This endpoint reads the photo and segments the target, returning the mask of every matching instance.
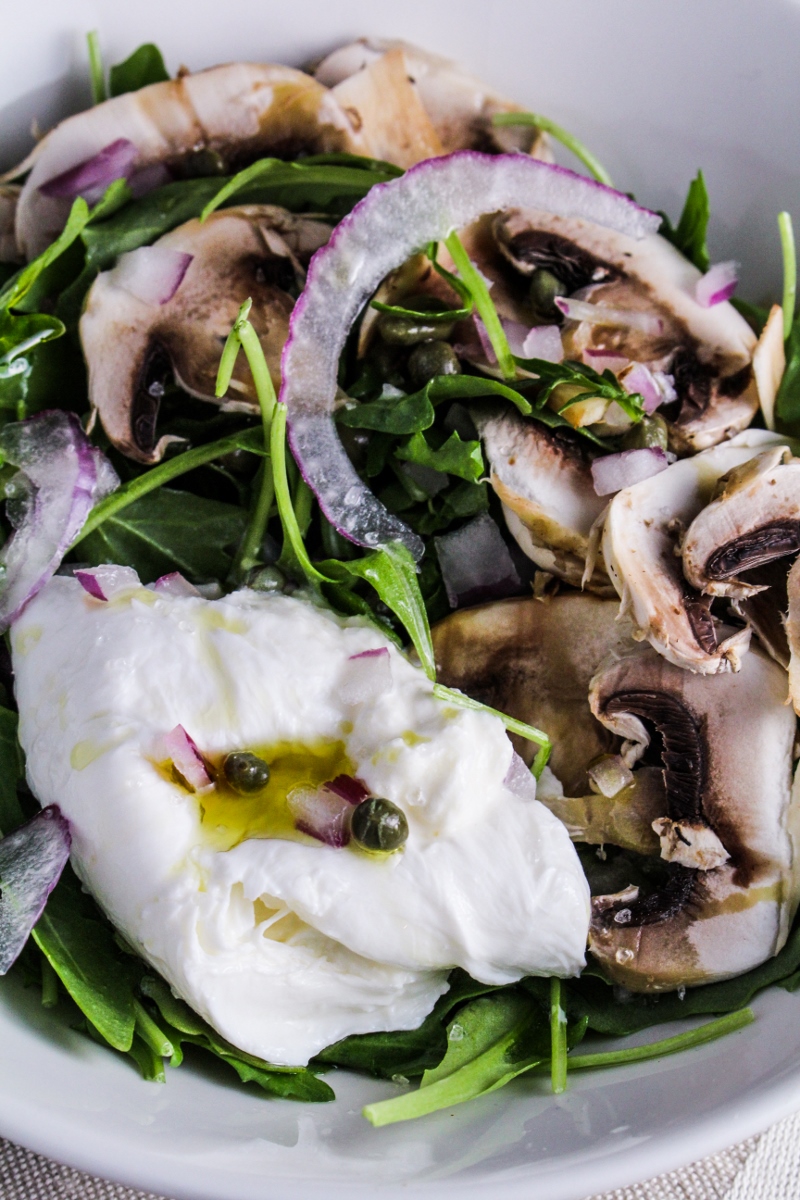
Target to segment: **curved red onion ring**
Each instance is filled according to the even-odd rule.
[[[7,517],[15,531],[0,552],[0,631],[9,626],[25,604],[55,572],[68,548],[80,531],[92,506],[118,486],[119,479],[102,452],[91,445],[75,415],[59,410],[40,413],[28,420],[7,425],[0,431],[0,454],[21,470],[6,485]]]
[[[371,549],[395,539],[403,542],[417,559],[424,552],[422,540],[383,506],[359,478],[342,447],[333,420],[339,358],[350,329],[362,307],[387,274],[428,243],[441,240],[486,213],[522,206],[587,220],[637,239],[658,228],[660,218],[620,193],[563,168],[521,155],[488,156],[470,150],[422,162],[398,179],[376,186],[337,226],[329,242],[312,258],[305,288],[294,309],[283,355],[281,401],[287,405],[289,440],[301,472],[315,494],[326,517],[347,539]]]
[[[57,805],[51,805],[40,812],[24,825],[0,840],[0,975],[5,975],[22,950],[33,927],[43,912],[48,898],[59,879],[69,856],[71,841],[69,825]]]

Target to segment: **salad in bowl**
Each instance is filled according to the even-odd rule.
[[[800,801],[794,781],[800,690],[800,468],[793,436],[799,412],[794,240],[788,213],[777,221],[785,263],[782,301],[765,310],[736,298],[737,265],[711,262],[705,245],[710,201],[700,172],[675,223],[615,187],[594,155],[545,115],[527,112],[450,61],[402,42],[354,41],[307,68],[236,62],[170,78],[153,43],[106,72],[90,37],[94,106],[57,124],[3,180],[0,238],[0,449],[6,504],[0,615],[8,640],[1,719],[0,966],[39,988],[44,1005],[160,1082],[194,1045],[276,1097],[330,1101],[334,1066],[395,1081],[398,1093],[363,1108],[373,1126],[419,1118],[540,1074],[561,1094],[571,1073],[660,1057],[742,1029],[757,991],[800,984]],[[710,1019],[632,1047],[626,1036],[686,1016]],[[576,154],[585,175],[554,164],[554,142]]]

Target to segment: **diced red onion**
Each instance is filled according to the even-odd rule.
[[[173,174],[164,163],[152,162],[134,171],[128,178],[128,185],[134,197],[139,198],[160,187],[164,186],[173,181]]]
[[[582,357],[584,361],[600,374],[607,369],[617,375],[625,368],[630,365],[630,360],[624,356],[616,354],[603,350],[588,348],[583,351]]]
[[[109,601],[119,594],[140,586],[139,576],[133,568],[112,564],[105,564],[97,567],[75,569],[74,576],[89,595],[100,601]]]
[[[660,371],[652,371],[643,363],[633,362],[629,368],[620,374],[619,379],[624,389],[630,394],[639,393],[642,397],[645,412],[650,415],[662,404],[675,400],[677,395],[673,385],[673,378]]]
[[[38,190],[47,196],[72,200],[81,195],[90,205],[99,201],[110,184],[119,179],[132,175],[135,162],[139,156],[138,148],[129,139],[121,138],[109,144],[96,154],[40,185]]]
[[[387,648],[383,648],[367,651],[350,657],[340,684],[339,694],[344,704],[372,704],[392,688],[392,674],[390,656]]]
[[[115,283],[144,303],[153,306],[162,306],[172,299],[180,286],[194,256],[156,244],[139,248],[122,255],[113,271]]]
[[[152,587],[158,593],[178,598],[189,597],[196,597],[201,595],[200,591],[193,585],[179,572],[175,571],[167,574],[156,580]]]
[[[48,897],[57,883],[69,857],[71,838],[69,825],[56,804],[39,811],[31,820],[0,840],[0,878],[2,885],[0,896],[0,975],[6,974],[21,952],[34,926],[44,910]]]
[[[727,261],[710,266],[709,270],[698,280],[695,286],[695,298],[702,307],[708,308],[729,300],[734,293],[738,283],[738,264],[734,261]]]
[[[369,797],[371,793],[362,780],[355,777],[343,774],[336,777],[324,785],[327,790],[344,800],[353,807],[357,806]]]
[[[519,754],[513,752],[511,762],[503,782],[504,786],[516,796],[524,800],[535,800],[537,792],[536,781],[531,771]]]
[[[486,513],[482,513],[457,531],[435,538],[435,547],[450,605],[454,608],[519,593],[521,583],[507,546],[495,521]]]
[[[180,774],[195,791],[200,791],[211,785],[212,781],[203,758],[196,744],[181,724],[179,724],[163,738],[165,751]]]
[[[352,806],[351,801],[325,785],[319,788],[299,786],[290,791],[287,798],[288,804],[298,830],[332,847],[339,848],[346,846],[350,840],[349,817]]]
[[[535,326],[529,329],[522,343],[520,357],[525,358],[535,358],[554,363],[562,363],[564,356],[563,345],[559,328],[554,325],[544,325],[542,326]]]
[[[665,470],[670,464],[666,452],[659,447],[647,447],[599,457],[592,462],[591,469],[594,487],[598,496],[609,495],[641,482]]]
[[[378,185],[339,223],[328,243],[312,258],[305,287],[292,313],[289,337],[283,350],[281,401],[287,405],[290,444],[302,473],[315,493],[328,520],[349,540],[370,548],[398,539],[418,558],[424,550],[423,541],[396,517],[388,512],[357,475],[339,439],[332,417],[336,401],[338,362],[350,328],[366,302],[386,276],[425,244],[443,239],[487,213],[513,208],[532,208],[559,215],[580,218],[639,239],[658,228],[660,218],[614,190],[558,166],[518,154],[489,156],[468,150],[422,162],[391,183]]]
[[[58,568],[65,553],[80,531],[93,505],[116,488],[120,480],[100,450],[90,445],[76,416],[61,410],[43,412],[23,422],[10,423],[0,430],[0,451],[6,460],[21,469],[6,485],[7,517],[15,531],[0,551],[0,563],[4,569],[0,586],[0,631],[10,625],[30,598],[37,593]]]
[[[601,758],[586,771],[592,790],[608,798],[612,798],[633,782],[634,774],[619,755],[609,755]]]
[[[620,309],[609,306],[569,298],[557,297],[554,302],[558,308],[568,319],[580,322],[630,328],[648,335],[658,336],[663,330],[663,321],[654,314],[635,310]]]

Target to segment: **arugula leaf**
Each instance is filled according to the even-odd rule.
[[[484,278],[472,262],[457,233],[453,230],[445,240],[445,244],[459,272],[462,284],[469,292],[480,319],[482,320],[504,378],[512,381],[516,375],[514,360],[510,350],[506,334]]]
[[[154,43],[145,43],[140,46],[123,62],[111,67],[109,73],[109,95],[113,97],[138,90],[148,85],[168,81],[170,77],[165,65],[162,54]]]
[[[17,737],[18,715],[5,707],[0,707],[0,837],[10,833],[26,820],[17,795],[17,785],[24,773],[21,749]]]
[[[439,1066],[424,1073],[419,1090],[366,1106],[362,1113],[374,1127],[411,1119],[485,1095],[503,1086],[519,1075],[546,1060],[550,1051],[549,1030],[538,1006],[530,1004],[520,992],[508,991],[491,997],[474,1000],[462,1008],[448,1027],[447,1053]]]
[[[645,1045],[567,1058],[566,1065],[570,1071],[574,1070],[626,1064],[658,1058],[704,1044],[738,1030],[753,1022],[755,1015],[751,1009],[745,1008],[680,1034]]]
[[[352,408],[340,410],[337,416],[338,423],[349,428],[366,429],[398,435],[417,433],[430,427],[436,416],[428,393],[429,385],[419,392],[401,396],[383,396],[376,400],[358,405]]]
[[[252,185],[284,198],[272,200],[289,208],[308,201],[326,209],[345,198],[349,208],[377,182],[387,182],[396,177],[396,171],[374,169],[374,160],[367,160],[370,165],[366,170],[347,165],[335,165],[305,160],[290,162],[275,158],[264,158],[250,165],[228,180],[217,181],[216,193],[207,201],[200,214],[201,221],[205,221],[211,213],[231,200],[237,193],[248,192]],[[293,197],[293,203],[287,203],[286,197]]]
[[[44,271],[53,263],[71,246],[84,230],[90,218],[90,210],[85,200],[79,197],[73,203],[68,219],[59,237],[39,255],[17,273],[6,285],[0,294],[0,310],[15,309],[24,298]]]
[[[545,383],[537,398],[537,406],[540,410],[544,408],[556,388],[563,384],[580,387],[585,389],[561,405],[559,416],[567,408],[595,397],[616,402],[631,420],[638,422],[644,415],[644,402],[640,393],[628,393],[610,369],[605,369],[601,374],[585,363],[575,360],[567,360],[561,363],[553,363],[537,358],[526,359],[515,357],[515,362],[524,369],[534,374]]]
[[[454,475],[475,484],[486,471],[479,441],[463,441],[455,430],[446,441],[437,449],[432,448],[421,432],[416,433],[406,442],[394,451],[395,457],[407,461],[438,471]]]
[[[246,525],[247,515],[244,509],[184,492],[163,488],[136,500],[123,510],[107,517],[100,526],[80,540],[80,558],[95,565],[110,562],[133,566],[144,580],[151,580],[176,569],[195,581],[226,578],[232,561],[230,550],[238,544]]]
[[[533,742],[539,747],[531,769],[536,779],[540,777],[552,749],[552,742],[546,733],[538,729],[474,699],[457,689],[453,689],[434,682],[434,694],[440,699],[469,710],[486,712],[500,719],[508,731]]]
[[[706,242],[710,211],[709,198],[703,174],[699,169],[697,176],[690,183],[686,199],[677,227],[673,227],[666,215],[662,213],[663,222],[660,231],[661,235],[669,241],[704,274],[709,269],[710,261]]]
[[[136,1021],[131,981],[119,957],[109,925],[85,915],[84,901],[77,878],[67,869],[48,900],[47,907],[34,928],[32,936],[75,1002],[94,1027],[113,1048],[125,1052],[131,1049]]]
[[[551,135],[577,157],[580,162],[586,167],[595,180],[610,187],[614,186],[608,173],[599,161],[580,140],[549,118],[537,113],[504,112],[495,114],[492,119],[492,124],[497,127],[520,126],[533,126]]]

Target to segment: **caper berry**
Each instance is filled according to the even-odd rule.
[[[227,174],[227,167],[224,159],[218,152],[209,148],[204,148],[192,152],[185,157],[180,164],[179,171],[183,178],[196,178],[212,176],[221,176]]]
[[[286,584],[286,578],[281,570],[275,566],[264,566],[254,568],[247,576],[247,587],[257,591],[271,593],[283,591]]]
[[[437,338],[442,333],[442,324],[433,319],[427,319],[423,316],[415,317],[406,317],[391,313],[382,313],[377,323],[380,334],[384,341],[392,345],[410,346]]]
[[[408,824],[403,811],[389,800],[374,796],[365,800],[354,809],[351,820],[351,832],[353,840],[365,849],[374,852],[389,852],[399,849],[408,839]]]
[[[452,347],[446,341],[434,340],[418,344],[409,356],[407,367],[412,384],[419,389],[436,376],[460,374],[461,369],[459,361]]]
[[[223,773],[228,784],[235,791],[242,794],[252,793],[260,790],[268,784],[270,777],[270,769],[268,763],[253,753],[244,751],[229,753],[225,758],[223,764]]]
[[[531,275],[529,295],[530,304],[535,314],[544,320],[551,321],[559,317],[559,311],[555,304],[555,298],[567,295],[567,288],[556,275],[544,268],[536,268]]]
[[[631,427],[623,437],[623,448],[627,450],[653,447],[665,450],[668,448],[668,430],[666,422],[662,416],[658,413],[643,417],[641,421]]]

